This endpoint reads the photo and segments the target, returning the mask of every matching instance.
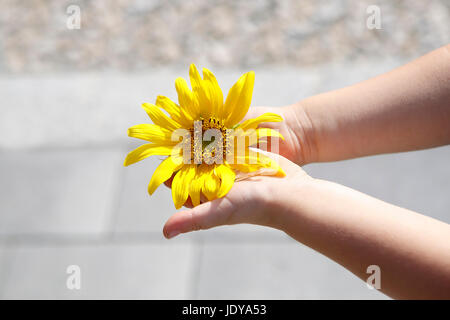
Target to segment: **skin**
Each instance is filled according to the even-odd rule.
[[[365,281],[368,276],[367,267],[374,264],[380,267],[382,276],[381,291],[393,298],[404,299],[450,299],[450,225],[431,218],[387,203],[341,185],[308,176],[299,165],[315,162],[333,161],[377,154],[421,149],[450,144],[450,44],[432,52],[408,64],[383,75],[345,88],[311,97],[293,105],[280,108],[261,107],[252,109],[247,117],[253,117],[266,112],[280,113],[286,121],[261,125],[279,130],[286,139],[280,145],[280,156],[268,153],[278,161],[288,175],[283,178],[260,176],[237,182],[225,197],[176,213],[166,222],[163,232],[168,239],[181,233],[227,225],[246,223],[257,224],[279,229],[298,241],[325,255],[343,266]]]

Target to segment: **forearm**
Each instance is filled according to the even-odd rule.
[[[370,276],[366,272],[369,265],[378,265],[381,270],[381,291],[394,298],[450,298],[450,225],[416,213],[386,203],[345,187],[329,182],[316,180],[312,183],[294,187],[287,200],[286,194],[276,194],[276,224],[281,229],[300,242],[318,251],[342,265],[365,281]]]
[[[406,65],[385,74],[349,87],[307,98],[293,107],[300,122],[305,124],[308,138],[308,149],[307,162],[333,161],[369,155],[414,150],[450,144],[450,45],[432,52]]]

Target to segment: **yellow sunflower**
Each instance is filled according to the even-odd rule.
[[[202,193],[209,201],[226,195],[236,181],[236,174],[245,173],[257,173],[264,169],[270,169],[272,174],[284,177],[284,172],[272,159],[250,148],[264,138],[273,136],[283,138],[277,131],[266,128],[258,128],[259,124],[266,122],[279,122],[283,120],[278,114],[266,113],[258,117],[241,122],[247,113],[250,106],[255,77],[253,71],[243,74],[230,90],[224,103],[223,94],[213,73],[204,67],[202,78],[194,64],[191,64],[189,73],[192,90],[190,90],[186,81],[182,78],[177,78],[175,82],[179,105],[164,96],[158,96],[155,105],[144,102],[142,106],[154,124],[139,124],[128,129],[129,136],[150,142],[130,152],[125,159],[124,166],[132,164],[152,155],[168,156],[155,170],[148,187],[149,195],[153,194],[158,186],[172,177],[172,195],[175,206],[178,210],[190,198],[193,205],[198,206]],[[203,140],[212,129],[220,134],[211,138]],[[244,137],[244,145],[238,143],[242,137]]]

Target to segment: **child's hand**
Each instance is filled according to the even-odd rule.
[[[265,113],[276,113],[283,117],[283,122],[274,122],[264,123],[259,126],[278,130],[286,140],[279,140],[279,150],[271,150],[270,145],[267,150],[278,153],[293,162],[302,165],[312,162],[315,155],[315,150],[311,123],[300,102],[294,105],[283,107],[254,107],[250,108],[245,118],[255,118]]]
[[[248,180],[237,182],[224,198],[204,203],[194,208],[175,213],[164,226],[164,235],[169,238],[181,233],[230,224],[247,223],[263,225],[280,229],[298,241],[332,259],[366,281],[368,266],[376,265],[382,273],[381,291],[395,298],[429,299],[450,299],[450,225],[439,221],[384,202],[337,184],[309,177],[297,164],[342,160],[361,156],[420,149],[450,144],[450,110],[448,102],[450,98],[450,46],[446,46],[392,72],[352,86],[308,98],[297,104],[281,108],[251,108],[247,116],[255,117],[266,112],[279,113],[285,121],[278,123],[265,123],[260,126],[279,130],[286,140],[280,142],[279,152],[283,156],[276,159],[287,175],[283,178],[264,176],[256,176]]]
[[[282,229],[283,222],[275,209],[278,198],[277,195],[281,193],[287,194],[295,188],[296,190],[315,181],[305,173],[300,167],[283,157],[267,153],[282,167],[286,174],[284,178],[269,176],[255,176],[242,181],[236,182],[230,191],[225,197],[204,203],[194,208],[175,213],[166,223],[163,230],[164,234],[167,238],[171,238],[179,234],[197,230],[206,229],[222,225],[229,225],[243,223],[257,224]]]

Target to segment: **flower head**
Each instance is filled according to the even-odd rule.
[[[163,96],[158,96],[155,104],[144,103],[142,106],[154,124],[139,124],[128,129],[128,135],[149,142],[130,152],[125,159],[124,165],[127,166],[152,155],[167,156],[155,170],[148,187],[148,192],[152,195],[158,186],[173,176],[172,187],[172,196],[176,209],[180,208],[189,198],[194,206],[198,205],[202,193],[209,201],[226,195],[236,181],[236,174],[256,172],[263,169],[270,169],[271,174],[283,176],[284,172],[275,162],[268,157],[249,148],[253,145],[257,145],[261,138],[272,137],[282,137],[276,130],[257,127],[264,122],[278,122],[283,120],[278,114],[266,113],[256,118],[246,120],[242,122],[250,106],[255,76],[253,71],[243,74],[230,90],[225,101],[221,90],[213,73],[207,69],[203,68],[203,77],[201,77],[196,67],[192,63],[189,73],[192,91],[183,78],[177,78],[175,84],[178,97],[178,104]]]

